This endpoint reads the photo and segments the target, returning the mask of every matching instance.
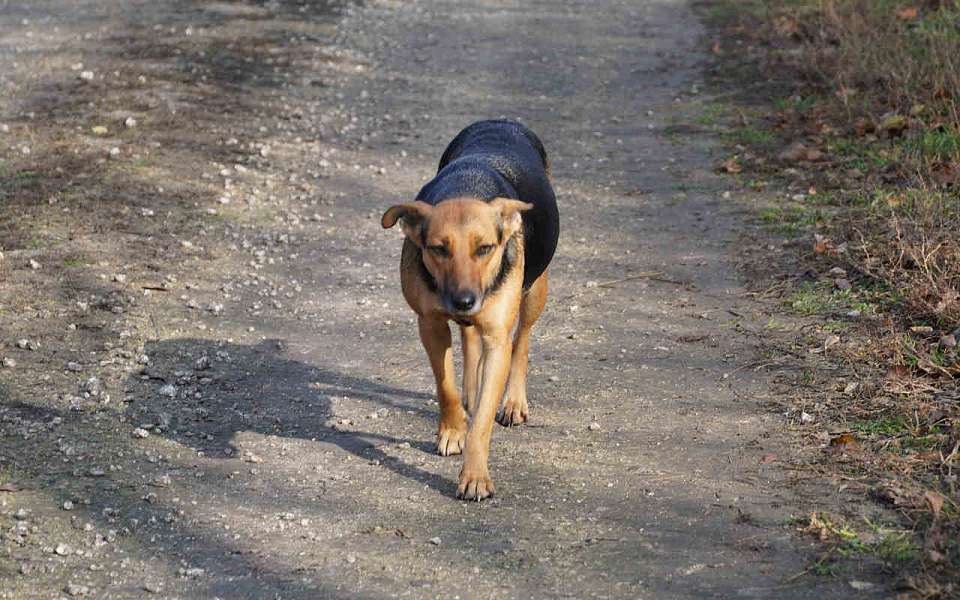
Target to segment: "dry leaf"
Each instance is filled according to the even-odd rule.
[[[905,7],[895,12],[897,17],[901,20],[905,21],[909,21],[913,20],[917,18],[919,13],[918,9],[915,7]]]
[[[895,380],[909,379],[911,376],[911,368],[905,365],[894,365],[888,369],[885,375],[886,379]]]
[[[944,497],[937,492],[928,490],[923,494],[923,500],[929,505],[934,516],[934,520],[938,519],[944,503]]]
[[[739,163],[736,157],[732,157],[723,163],[722,168],[725,172],[729,173],[734,174],[742,172],[743,168]]]
[[[826,350],[840,342],[841,338],[834,334],[830,334],[825,340],[823,345],[823,349]]]
[[[830,446],[836,448],[843,448],[856,447],[859,445],[857,440],[853,433],[847,432],[830,439]]]

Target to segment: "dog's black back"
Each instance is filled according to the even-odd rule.
[[[472,197],[488,201],[498,197],[520,200],[534,205],[533,209],[523,212],[525,264],[523,287],[527,288],[546,270],[556,249],[559,235],[559,216],[555,196],[548,177],[548,159],[542,143],[534,133],[520,123],[507,120],[488,120],[474,123],[461,131],[449,145],[442,156],[437,175],[421,189],[416,199],[434,205],[448,199],[463,197]]]

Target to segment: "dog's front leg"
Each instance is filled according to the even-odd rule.
[[[440,417],[437,438],[437,453],[443,456],[458,454],[463,450],[467,429],[465,413],[456,389],[450,328],[444,318],[427,315],[419,317],[419,331],[422,343],[428,355],[435,378],[438,400],[440,407]]]
[[[511,354],[511,343],[508,330],[504,329],[482,333],[483,358],[482,376],[479,401],[466,440],[464,463],[459,477],[458,496],[465,499],[479,501],[494,494],[494,485],[489,475],[488,464],[488,456],[491,433],[496,412],[502,396],[508,373]]]

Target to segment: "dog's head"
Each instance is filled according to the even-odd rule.
[[[393,227],[399,220],[406,237],[420,248],[425,268],[435,280],[443,307],[451,314],[466,316],[476,314],[481,308],[485,296],[498,282],[502,266],[516,260],[516,243],[512,238],[522,227],[521,212],[531,209],[533,205],[517,200],[498,198],[488,202],[476,199],[464,198],[444,201],[435,206],[419,201],[390,207],[383,215],[381,223],[384,228]]]

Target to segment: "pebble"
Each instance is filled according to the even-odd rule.
[[[810,414],[805,412],[801,412],[800,419],[801,423],[802,423],[806,424],[811,423],[815,420],[814,416]]]
[[[597,431],[601,430],[601,425],[597,422],[591,422],[588,426],[588,430],[593,431]]]
[[[62,508],[67,511],[71,511],[74,507],[74,503],[72,501],[68,500],[63,502]]]
[[[430,544],[437,546],[441,545],[442,541],[440,537],[433,537],[428,540]]]
[[[830,269],[829,274],[835,277],[842,278],[847,277],[847,271],[840,267],[834,267]]]
[[[91,71],[82,71],[79,76],[81,80],[88,81],[90,81],[94,79],[94,73]]]
[[[30,515],[32,511],[28,509],[24,508],[19,508],[14,514],[14,518],[21,521],[27,519]]]
[[[82,366],[78,363],[74,362],[69,362],[66,364],[66,368],[68,371],[75,372],[79,372],[82,370]]]
[[[137,126],[138,122],[137,121],[134,117],[128,117],[124,122],[125,127],[129,128],[133,128]]]
[[[159,583],[148,582],[143,585],[144,590],[150,593],[157,594],[162,592],[162,587]]]
[[[837,278],[834,283],[836,288],[840,290],[847,290],[851,289],[852,285],[848,279],[844,278]]]
[[[134,429],[132,433],[133,437],[143,439],[149,437],[150,433],[144,428],[139,427]]]
[[[555,375],[552,375],[548,377],[548,381],[551,382],[557,382],[559,381],[559,377]]]
[[[952,348],[957,346],[957,341],[956,337],[952,334],[941,337],[939,341],[939,345],[944,348]]]
[[[21,349],[29,349],[30,347],[30,343],[28,339],[20,339],[16,341],[16,346]]]
[[[2,366],[6,368],[13,368],[17,366],[17,363],[15,359],[8,357],[2,358]]]
[[[177,395],[177,390],[175,386],[171,384],[168,384],[161,387],[159,391],[160,395],[167,397],[173,398]]]
[[[72,549],[69,545],[65,544],[58,544],[55,549],[55,552],[57,555],[64,556],[68,555],[72,553]]]
[[[72,583],[68,583],[64,588],[64,590],[68,595],[73,596],[83,596],[88,595],[90,591],[89,587],[84,585]]]
[[[28,264],[29,264],[29,267],[33,270],[38,270],[41,268],[41,264],[35,260],[31,259]]]

